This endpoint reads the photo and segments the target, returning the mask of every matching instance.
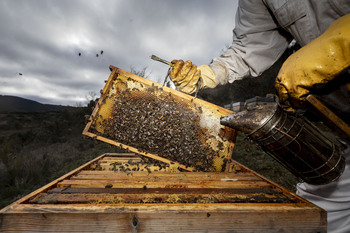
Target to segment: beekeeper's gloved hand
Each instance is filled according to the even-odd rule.
[[[305,108],[305,98],[311,91],[320,86],[323,86],[333,79],[343,71],[350,66],[350,13],[338,19],[320,36],[290,56],[284,63],[277,77],[275,85],[276,88],[280,97],[281,102],[289,101],[297,108]]]
[[[217,86],[215,75],[211,68],[207,65],[196,66],[190,61],[176,60],[171,61],[174,65],[174,66],[169,73],[170,78],[178,89],[186,93],[190,94],[194,93],[198,89],[209,88],[213,88]]]

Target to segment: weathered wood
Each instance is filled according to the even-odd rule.
[[[160,177],[175,178],[182,179],[187,177],[187,178],[191,179],[201,177],[201,179],[221,179],[235,176],[254,177],[258,177],[250,171],[246,170],[238,173],[217,173],[207,172],[203,173],[191,172],[183,172],[179,173],[179,172],[175,173],[171,172],[164,172],[166,171],[155,173],[150,173],[146,176],[148,177]],[[78,175],[90,175],[94,176],[103,175],[113,176],[124,177],[129,177],[131,176],[124,172],[118,172],[102,170],[101,171],[91,170],[80,170],[82,171],[75,173]],[[133,173],[133,177],[144,177],[144,173],[138,172],[139,173],[135,173],[137,172]],[[261,180],[267,180],[262,177],[258,176]]]
[[[128,173],[124,172],[102,171],[92,171],[84,170],[71,177],[71,179],[92,179],[90,180],[99,179],[115,179],[122,180],[124,179],[131,180],[135,179],[140,180],[162,180],[166,179],[169,182],[173,180],[177,181],[192,180],[190,181],[197,180],[208,180],[224,182],[242,181],[245,180],[252,181],[263,180],[263,179],[254,175],[250,173],[243,173],[243,172],[235,174],[215,173],[208,173],[204,176],[199,176],[195,173],[171,173],[167,172],[157,173],[151,172],[153,173],[145,172],[133,172],[132,175]]]
[[[312,204],[237,163],[237,169],[232,173],[201,173],[183,172],[179,173],[159,172],[137,172],[129,173],[101,170],[92,170],[95,164],[99,164],[103,161],[114,161],[127,163],[129,157],[121,155],[111,156],[104,154],[14,203],[0,211],[0,232],[7,232],[209,232],[326,232],[326,212],[318,207]]]
[[[64,211],[60,212],[53,209],[48,209],[44,212],[34,212],[3,216],[1,230],[15,232],[98,232],[209,232],[257,232],[261,233],[286,232],[326,232],[325,227],[326,225],[324,213],[320,213],[317,209],[307,208],[297,210],[293,207],[288,206],[284,207],[267,206],[267,208],[261,209],[239,207],[231,209],[223,208],[212,209],[208,208],[204,205],[196,208],[190,208],[182,209],[175,205],[171,207],[169,205],[163,206],[158,204],[156,208],[148,206],[147,210],[136,205],[130,208],[107,206],[98,213],[92,209],[86,209],[81,212],[77,209],[69,212]],[[166,207],[166,209],[158,207]]]
[[[107,164],[113,163],[119,161],[124,162],[128,162],[129,159],[130,161],[130,156],[129,158],[127,157],[119,159],[120,158],[112,157],[107,157],[105,158],[99,162],[102,163],[109,163]],[[141,158],[132,158],[131,160],[134,162],[140,162],[141,160]]]
[[[120,176],[112,174],[111,175],[105,174],[98,175],[88,174],[79,174],[71,177],[71,180],[119,180],[128,179],[131,175],[127,176]],[[226,176],[225,178],[217,179],[212,179],[212,181],[215,181],[228,180],[223,182],[245,181],[261,181],[262,179],[258,177],[250,175],[246,175],[242,174],[243,175],[230,176],[230,177]],[[134,179],[138,179],[139,181],[144,180],[152,180],[150,179],[158,180],[162,180],[162,176],[157,177],[157,176],[147,178],[144,178],[151,174],[147,172],[136,172],[138,173],[142,173],[137,175],[133,173],[132,176],[133,176]],[[186,180],[182,178],[178,178],[169,176],[170,177],[164,177],[166,178],[168,182],[172,181],[176,182]],[[200,179],[200,177],[191,177],[194,179]],[[203,180],[209,180],[211,179],[207,179],[203,178]],[[144,176],[139,176],[142,174]]]
[[[227,189],[222,188],[218,189],[208,188],[181,188],[183,189],[177,188],[169,188],[165,189],[161,188],[142,188],[53,188],[46,193],[61,193],[65,194],[78,193],[93,193],[98,194],[102,193],[121,194],[184,194],[182,193],[191,194],[213,194],[217,193],[238,194],[247,194],[262,193],[270,195],[281,194],[280,190],[273,187],[271,188],[267,188],[263,189],[259,188],[254,188],[244,189],[240,188],[236,189],[232,188],[225,188]],[[295,197],[291,199],[296,199]]]
[[[263,181],[247,181],[241,182],[237,181],[229,182],[205,181],[201,181],[200,183],[194,183],[187,181],[180,181],[175,183],[171,182],[172,183],[166,182],[159,182],[137,181],[133,182],[132,180],[129,182],[113,180],[112,181],[100,180],[64,180],[58,183],[57,182],[57,187],[87,187],[85,188],[94,187],[104,187],[107,185],[113,185],[113,187],[121,187],[130,188],[134,187],[137,188],[141,188],[145,186],[145,185],[150,188],[167,188],[171,187],[188,188],[205,188],[209,187],[214,188],[247,188],[258,187],[263,188],[268,187],[272,187],[272,185]]]

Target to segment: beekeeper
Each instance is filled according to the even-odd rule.
[[[293,38],[303,47],[290,56],[284,63],[277,77],[275,85],[277,91],[282,102],[287,102],[294,108],[305,108],[305,97],[316,87],[324,85],[333,80],[341,73],[349,70],[350,64],[350,0],[241,0],[239,4],[236,16],[236,26],[233,32],[233,43],[222,55],[213,59],[210,65],[195,66],[191,61],[173,60],[174,66],[169,75],[177,88],[186,93],[194,93],[199,88],[212,88],[251,76],[256,77],[273,65],[285,51]],[[326,210],[328,214],[328,232],[350,232],[350,150],[348,146],[344,153],[346,161],[345,171],[339,179],[329,184],[323,185],[312,185],[305,183],[297,184],[297,194]]]

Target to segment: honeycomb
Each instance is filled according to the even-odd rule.
[[[192,171],[223,171],[227,162],[231,157],[236,134],[234,130],[220,124],[221,117],[232,113],[228,110],[175,90],[111,66],[112,72],[101,94],[100,98],[84,131],[87,136],[95,137],[99,140],[115,145],[127,150],[170,164],[175,164],[181,169]]]

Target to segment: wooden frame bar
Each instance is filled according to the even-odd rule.
[[[150,87],[154,87],[158,90],[163,90],[164,93],[168,93],[179,98],[185,103],[191,103],[206,109],[206,112],[210,112],[209,116],[219,119],[219,117],[232,114],[232,111],[205,101],[184,93],[162,85],[147,79],[138,76],[113,66],[110,66],[111,73],[101,93],[101,96],[91,115],[89,121],[83,131],[83,135],[99,140],[135,153],[169,164],[175,164],[183,170],[191,171],[195,171],[195,168],[169,159],[148,151],[143,151],[129,145],[124,144],[110,138],[101,135],[93,130],[93,123],[99,114],[102,107],[108,109],[106,102],[108,95],[114,88],[114,84],[115,80],[119,75],[124,77],[124,76],[142,85]],[[236,136],[236,131],[228,127],[223,127],[224,144],[226,144],[225,160],[231,159]],[[228,167],[223,164],[224,169]],[[217,160],[224,160],[218,157]],[[221,149],[222,153],[225,151]]]

